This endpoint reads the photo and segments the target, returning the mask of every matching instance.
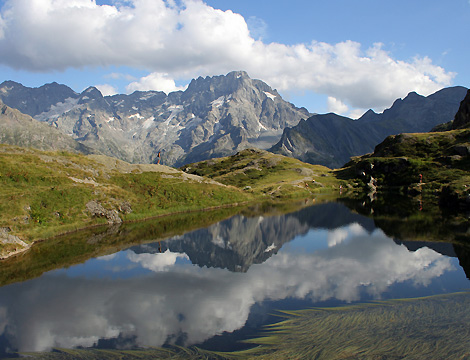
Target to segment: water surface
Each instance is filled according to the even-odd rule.
[[[263,324],[275,321],[272,315],[278,309],[293,310],[316,306],[335,306],[367,301],[417,297],[458,292],[469,288],[469,282],[459,261],[464,265],[466,251],[449,243],[410,242],[407,238],[389,237],[377,226],[373,219],[353,213],[344,204],[328,203],[307,207],[288,214],[255,216],[237,215],[207,227],[158,241],[132,246],[124,250],[90,259],[84,263],[50,271],[37,278],[0,287],[0,354],[31,351],[48,351],[54,348],[99,347],[110,348],[132,348],[175,344],[185,346],[199,345],[204,348],[230,351],[244,346],[238,340],[255,336]]]

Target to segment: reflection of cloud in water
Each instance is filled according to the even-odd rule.
[[[96,260],[109,261],[114,260],[118,254],[119,253],[113,253],[115,254],[106,255],[96,258]]]
[[[327,238],[328,246],[331,247],[343,243],[349,236],[354,235],[361,235],[366,233],[366,231],[361,225],[357,223],[353,223],[353,224],[343,227],[338,228],[329,232]]]
[[[346,242],[312,253],[294,254],[282,252],[269,258],[265,263],[252,266],[247,273],[234,273],[219,269],[190,266],[172,266],[168,272],[159,272],[165,261],[169,264],[183,254],[173,254],[167,258],[144,254],[129,256],[157,272],[140,278],[111,280],[107,279],[88,280],[61,275],[45,276],[18,286],[14,285],[0,289],[0,308],[5,305],[9,311],[5,314],[0,311],[0,325],[7,321],[9,330],[15,333],[15,344],[22,351],[47,349],[51,347],[67,347],[76,344],[91,346],[99,338],[114,337],[119,333],[125,336],[136,336],[138,344],[160,346],[172,335],[185,333],[188,344],[200,342],[224,331],[230,332],[242,327],[246,322],[252,305],[256,302],[270,299],[275,300],[289,297],[310,298],[314,300],[324,300],[330,298],[351,301],[359,299],[361,288],[378,298],[390,285],[405,281],[426,285],[434,278],[451,269],[450,259],[426,248],[410,253],[405,246],[398,246],[380,231],[368,235],[356,228],[351,228]]]
[[[164,253],[148,254],[150,253],[137,254],[129,250],[126,257],[131,261],[135,263],[139,263],[142,267],[154,271],[167,271],[171,267],[176,264],[177,258],[188,259],[190,258],[186,254],[182,253],[171,252],[168,248]]]

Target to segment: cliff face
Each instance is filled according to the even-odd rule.
[[[460,104],[459,110],[455,116],[452,128],[455,129],[459,129],[466,128],[470,127],[470,91],[469,89],[465,97]]]

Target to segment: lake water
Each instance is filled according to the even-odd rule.
[[[47,271],[37,278],[0,286],[0,357],[12,356],[17,352],[39,352],[59,348],[134,348],[151,346],[178,345],[188,347],[195,345],[212,350],[231,351],[247,347],[241,340],[257,336],[263,325],[280,320],[273,315],[277,311],[341,305],[376,300],[418,297],[467,291],[470,283],[461,264],[468,264],[467,251],[447,243],[412,242],[412,235],[389,237],[377,224],[381,222],[352,212],[341,203],[327,203],[304,207],[288,214],[237,215],[207,227],[157,241],[135,245],[114,253],[89,259],[79,264]]]

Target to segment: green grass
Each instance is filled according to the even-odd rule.
[[[303,197],[324,192],[329,192],[338,188],[340,183],[334,176],[331,170],[323,166],[307,164],[298,160],[255,149],[246,149],[232,156],[209,160],[184,166],[180,169],[188,173],[208,177],[224,184],[239,188],[258,197],[287,198]]]
[[[439,194],[442,201],[443,195],[453,197],[461,204],[465,203],[466,197],[470,195],[470,156],[461,154],[455,149],[470,146],[470,129],[434,133],[403,134],[389,137],[377,146],[374,153],[354,158],[343,168],[334,172],[338,178],[355,184],[359,194],[367,190],[367,184],[373,176],[379,192],[393,191],[405,194]],[[420,183],[420,173],[422,177],[422,183]]]
[[[297,160],[258,150],[246,150],[230,157],[210,160],[184,167],[187,173],[159,165],[134,165],[109,157],[93,155],[87,156],[65,152],[48,152],[5,145],[0,145],[0,227],[11,229],[10,234],[16,236],[29,243],[86,227],[107,224],[107,218],[93,216],[86,208],[90,201],[98,202],[106,211],[116,210],[124,222],[135,221],[165,215],[270,200],[281,200],[311,197],[317,194],[326,194],[339,187],[339,183],[329,168],[302,163]],[[0,242],[0,256],[4,256],[21,246]],[[122,210],[130,207],[132,211]]]
[[[93,199],[106,209],[120,211],[122,204],[129,204],[133,210],[130,214],[121,212],[120,216],[125,222],[172,213],[192,211],[254,200],[252,196],[238,189],[206,182],[202,179],[196,180],[190,179],[183,173],[166,167],[154,165],[132,165],[111,158],[101,157],[90,157],[64,152],[48,152],[1,145],[0,150],[0,227],[11,228],[11,235],[16,235],[28,242],[89,226],[107,223],[106,219],[93,217],[86,211],[86,204]],[[8,246],[0,244],[0,253],[9,251]]]

